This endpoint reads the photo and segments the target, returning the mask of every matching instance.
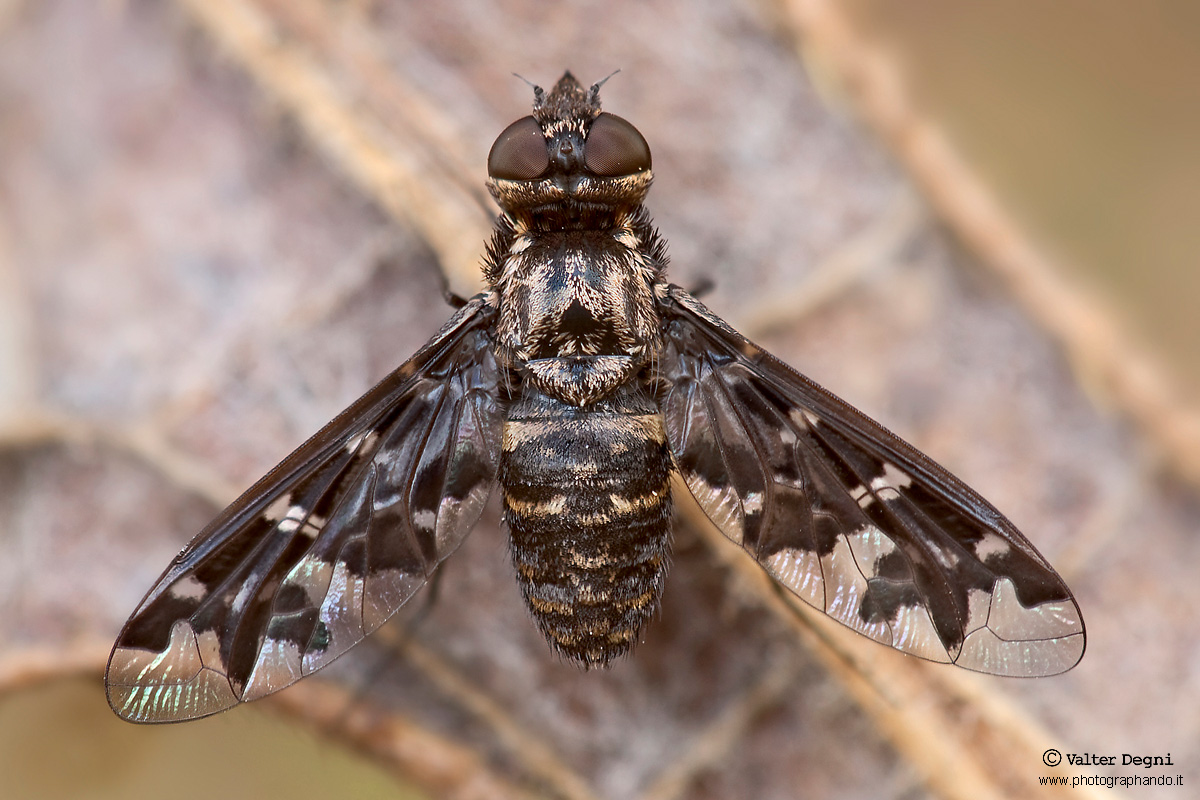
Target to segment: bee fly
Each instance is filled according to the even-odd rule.
[[[1064,581],[1008,520],[971,489],[907,443],[746,340],[684,290],[664,281],[665,247],[642,204],[652,180],[650,147],[630,122],[599,109],[599,83],[586,90],[567,72],[549,93],[536,86],[533,113],[503,130],[488,156],[489,190],[502,209],[485,256],[486,291],[467,301],[431,341],[229,506],[176,557],[121,630],[105,674],[109,701],[116,714],[139,723],[199,718],[276,691],[328,664],[385,622],[463,541],[499,482],[517,578],[531,614],[553,649],[584,666],[603,665],[632,648],[659,604],[670,558],[671,476],[676,471],[713,523],[797,597],[859,633],[912,655],[998,675],[1035,676],[1065,672],[1082,658],[1085,634],[1079,608]]]

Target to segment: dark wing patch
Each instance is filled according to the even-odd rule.
[[[220,514],[176,558],[125,625],[111,654],[105,679],[110,704],[119,716],[138,722],[168,722],[203,717],[278,690],[324,666],[382,624],[422,586],[440,562],[457,548],[479,517],[495,479],[499,450],[498,370],[490,349],[489,331],[494,311],[479,297],[460,310],[429,344],[325,427]]]
[[[694,497],[717,526],[750,553],[778,581],[809,604],[864,635],[908,653],[986,673],[1021,676],[1055,675],[1073,667],[1083,655],[1085,636],[1081,613],[1064,581],[1007,519],[964,483],[875,422],[747,341],[684,291],[672,285],[663,304],[667,343],[658,370],[668,386],[662,405],[669,442],[678,467]]]

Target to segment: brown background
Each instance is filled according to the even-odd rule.
[[[0,697],[0,761],[16,796],[367,795],[395,791],[377,773],[341,760],[336,745],[367,755],[422,796],[468,798],[1107,797],[1038,789],[1037,776],[1073,774],[1041,765],[1042,751],[1173,754],[1174,770],[1088,769],[1083,774],[1200,776],[1196,633],[1197,425],[1163,369],[1129,330],[1143,312],[1093,297],[1110,267],[1088,271],[1088,253],[1034,204],[1009,212],[1024,183],[993,142],[970,137],[972,115],[948,113],[963,82],[919,80],[953,69],[979,83],[973,101],[1019,120],[1040,118],[984,79],[1005,64],[961,40],[1002,42],[1086,29],[1026,16],[967,24],[930,1],[902,18],[873,3],[394,3],[251,0],[102,3],[0,3]],[[654,148],[656,182],[649,204],[669,243],[676,283],[717,282],[707,304],[781,357],[900,432],[980,490],[1024,529],[1076,589],[1091,636],[1082,666],[1062,677],[1025,682],[977,676],[908,659],[785,608],[748,561],[684,509],[663,609],[636,655],[606,671],[582,672],[551,655],[523,611],[494,509],[448,566],[438,599],[420,622],[376,637],[322,675],[255,706],[186,727],[134,729],[109,716],[98,680],[115,630],[174,553],[228,500],[423,342],[450,312],[439,299],[439,267],[460,291],[470,291],[488,222],[483,165],[494,135],[529,108],[530,90],[511,71],[548,86],[567,66],[586,82],[622,69],[603,90],[605,107],[636,123]],[[1182,797],[1186,789],[1136,790],[1138,796]],[[1184,279],[1163,296],[1195,298]],[[1105,189],[1084,184],[1083,203]]]

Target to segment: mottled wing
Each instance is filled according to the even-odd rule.
[[[1064,581],[1007,519],[965,484],[872,420],[753,345],[678,287],[671,287],[664,305],[668,342],[659,369],[668,386],[662,405],[669,442],[677,464],[692,494],[718,527],[753,556],[779,582],[809,604],[864,635],[907,653],[988,673],[1017,676],[1053,675],[1071,668],[1083,657],[1085,634],[1079,608]]]
[[[278,690],[324,666],[382,624],[426,581],[441,560],[453,552],[476,522],[494,482],[499,454],[498,378],[488,333],[494,313],[477,297],[458,312],[429,344],[303,445],[219,515],[175,559],[120,632],[105,676],[110,705],[121,717],[138,722],[170,722],[203,717]]]

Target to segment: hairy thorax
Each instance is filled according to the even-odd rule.
[[[574,406],[584,407],[612,394],[640,371],[657,349],[659,333],[653,291],[655,268],[649,263],[633,230],[620,226],[609,229],[572,229],[556,231],[514,231],[496,287],[501,311],[497,326],[497,348],[503,360],[542,393]]]

